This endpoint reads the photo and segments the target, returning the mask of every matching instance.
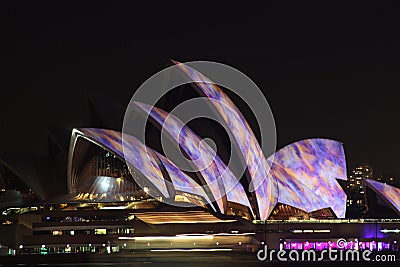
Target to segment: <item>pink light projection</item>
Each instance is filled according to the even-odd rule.
[[[125,154],[127,163],[142,173],[163,195],[167,197],[169,196],[163,175],[155,157],[156,155],[167,171],[170,177],[175,190],[189,193],[203,197],[208,204],[215,210],[215,209],[202,187],[191,178],[184,173],[167,158],[153,150],[147,147],[135,137],[127,135],[124,136],[125,148],[127,153]],[[87,138],[92,139],[108,150],[122,158],[124,155],[122,148],[122,144],[123,140],[120,132],[104,129],[86,128],[77,130],[80,132]]]
[[[146,104],[135,102],[135,105],[149,115],[160,125],[167,131],[171,138],[175,140],[190,158],[205,180],[211,191],[221,210],[225,212],[226,210],[226,206],[221,197],[225,194],[228,201],[238,203],[248,207],[252,211],[248,198],[243,187],[231,171],[223,162],[220,158],[207,143],[203,142],[201,144],[201,138],[175,116],[163,110]],[[222,183],[218,183],[218,179],[222,179]]]
[[[344,218],[346,210],[346,195],[336,179],[347,180],[345,157],[342,143],[333,140],[323,139],[308,139],[293,143],[277,151],[274,157],[274,162],[271,168],[270,173],[278,182],[279,193],[278,202],[285,204],[310,212],[330,207],[338,218]]]
[[[195,82],[202,94],[209,98],[211,103],[229,128],[238,146],[251,178],[251,183],[255,190],[256,199],[259,218],[265,221],[269,216],[277,202],[277,184],[268,173],[270,164],[267,161],[259,144],[253,132],[248,123],[240,111],[227,95],[219,87],[206,77],[194,69],[184,64],[174,61],[174,62],[189,78]]]
[[[383,183],[368,179],[364,180],[368,186],[369,185],[371,189],[372,189],[392,206],[399,215],[400,213],[400,188],[397,188],[384,183]]]
[[[169,197],[164,178],[155,158],[148,152],[149,149],[135,137],[126,135],[125,141],[125,149],[129,150],[129,153],[126,153],[125,158],[127,164],[138,170],[140,172],[159,190],[164,197]],[[93,140],[123,159],[124,155],[122,145],[122,133],[115,131],[106,129],[88,128],[84,128],[77,130],[82,133],[83,137]]]

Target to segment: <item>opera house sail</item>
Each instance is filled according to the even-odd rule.
[[[135,102],[133,104],[150,116],[169,134],[170,138],[174,139],[190,158],[195,167],[201,174],[204,180],[204,185],[208,185],[214,197],[217,202],[222,213],[232,214],[233,208],[239,213],[243,212],[249,214],[253,214],[247,218],[254,216],[251,206],[244,189],[239,181],[221,159],[206,142],[201,142],[201,138],[175,116],[159,108],[154,107],[141,103]],[[248,208],[238,210],[238,207],[234,208],[230,203],[236,203]]]
[[[195,205],[210,208],[216,212],[213,202],[224,191],[217,188],[211,191],[211,198],[207,193],[203,186],[179,169],[176,165],[163,155],[149,148],[132,136],[125,138],[125,142],[130,142],[129,158],[124,159],[122,149],[122,133],[111,130],[88,128],[74,130],[71,141],[68,183],[71,193],[75,193],[76,200],[87,201],[100,201],[107,202],[136,200],[145,196],[160,199],[171,204],[175,201],[181,201]],[[269,174],[277,185],[279,193],[275,202],[303,211],[309,214],[327,208],[333,212],[321,216],[343,218],[345,214],[346,195],[335,179],[345,179],[346,169],[343,147],[341,143],[333,140],[323,139],[308,139],[291,144],[277,151]],[[222,174],[222,185],[227,187],[227,203],[231,202],[238,203],[251,210],[251,204],[240,182],[236,183],[232,174],[217,156],[214,160],[214,168],[223,168],[212,170]],[[188,128],[184,129],[191,138],[185,138],[198,144],[198,136]],[[167,115],[161,109],[152,108],[149,112],[155,116]],[[193,146],[187,143],[181,146],[190,153],[189,147]],[[244,218],[251,219],[249,214],[237,212]],[[276,206],[272,218],[278,218]],[[159,117],[159,123],[163,124],[163,117]],[[181,122],[176,118],[172,117],[175,123]],[[99,155],[105,157],[100,163]],[[142,104],[141,109],[149,108]],[[130,173],[137,174],[132,178]]]
[[[250,186],[255,193],[256,211],[259,219],[266,220],[272,211],[277,202],[277,184],[268,174],[271,163],[267,161],[263,152],[251,128],[243,115],[229,97],[213,82],[196,70],[184,64],[174,61],[191,80],[196,83],[199,92],[209,98],[211,105],[215,107],[216,111],[229,127],[246,165],[249,175],[249,180]]]
[[[141,199],[145,197],[159,198],[165,200],[179,200],[202,206],[210,205],[214,209],[210,200],[201,187],[166,158],[160,154],[147,147],[133,136],[125,136],[124,141],[120,132],[104,129],[85,128],[74,130],[71,141],[68,176],[69,193],[76,193],[76,200],[99,201],[129,201]],[[125,144],[125,148],[129,147],[129,156],[124,159],[122,148],[123,142],[130,142]],[[170,182],[166,180],[164,170],[167,171]],[[99,155],[105,155],[105,158],[98,158]],[[109,158],[113,160],[107,162]],[[112,168],[118,165],[118,168]],[[168,190],[172,186],[172,190]]]
[[[338,236],[347,237],[348,248],[398,251],[400,210],[400,189],[377,181],[365,179],[363,185],[369,210],[362,219],[346,219],[346,208],[347,196],[340,183],[347,181],[346,159],[343,144],[338,141],[322,138],[313,138],[296,141],[281,148],[266,157],[249,124],[239,109],[223,90],[202,74],[186,65],[175,62],[181,75],[186,75],[193,82],[197,91],[210,106],[212,111],[223,120],[234,147],[230,152],[240,159],[246,173],[238,175],[234,166],[224,158],[223,154],[206,142],[201,135],[186,124],[182,114],[169,113],[159,107],[131,100],[135,116],[143,116],[160,130],[161,135],[176,146],[174,152],[180,151],[189,168],[183,168],[172,154],[157,143],[113,130],[96,128],[78,128],[72,130],[69,146],[66,181],[69,192],[59,197],[25,202],[16,201],[24,194],[32,200],[35,195],[30,187],[24,184],[5,162],[0,161],[0,226],[1,248],[7,246],[9,254],[45,254],[78,253],[102,254],[143,252],[156,253],[168,251],[189,252],[243,251],[253,252],[267,245],[274,249],[319,250],[333,247]],[[9,238],[13,233],[16,238]]]
[[[197,178],[195,179],[179,168],[172,160],[142,143],[133,136],[105,129],[80,129],[73,132],[70,146],[68,174],[68,182],[70,193],[75,192],[82,199],[104,198],[125,199],[132,198],[130,190],[141,192],[145,187],[145,195],[171,203],[179,199],[212,209],[222,214],[239,215],[243,218],[265,220],[272,218],[288,219],[295,215],[299,217],[344,218],[346,210],[346,195],[336,179],[347,180],[345,157],[342,143],[333,140],[316,138],[298,141],[279,150],[269,157],[265,157],[249,125],[237,107],[221,89],[206,77],[188,66],[175,62],[180,69],[194,81],[201,94],[205,95],[215,110],[228,124],[238,148],[236,152],[244,157],[250,185],[254,186],[255,192],[251,193],[251,187],[245,188],[243,184],[224,163],[216,152],[193,131],[177,117],[157,107],[137,102],[132,102],[138,113],[143,113],[150,118],[152,123],[160,127],[167,136],[178,144],[180,148],[189,159]],[[115,174],[110,176],[118,178],[111,180],[101,173],[94,174],[92,168],[81,163],[94,153],[88,147],[88,142],[102,148],[104,154],[111,153],[125,168],[121,177]],[[102,160],[103,167],[109,168],[113,164],[103,165],[108,160]],[[107,193],[108,189],[116,190],[113,194]],[[177,193],[185,192],[185,197],[181,194],[178,198]]]
[[[273,164],[270,171],[270,175],[278,182],[278,202],[284,204],[300,209],[308,213],[326,208],[330,208],[338,218],[344,218],[346,210],[346,195],[339,184],[335,179],[347,180],[345,157],[342,143],[333,140],[323,139],[308,139],[293,143],[277,151],[274,156]]]
[[[374,217],[388,217],[388,214],[391,214],[390,217],[396,218],[400,216],[400,189],[390,185],[373,180],[369,179],[365,179],[363,182],[365,187],[367,191],[367,198],[369,213],[374,215]]]

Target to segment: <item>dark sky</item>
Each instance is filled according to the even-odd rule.
[[[271,4],[257,5],[244,1],[217,3],[204,1],[191,3],[187,1],[148,1],[146,5],[106,2],[59,2],[17,1],[1,8],[5,39],[2,60],[7,69],[0,97],[1,126],[0,151],[12,151],[45,154],[47,148],[45,126],[68,128],[90,126],[87,98],[98,97],[109,99],[123,107],[127,105],[136,88],[151,75],[163,68],[169,59],[181,61],[204,60],[221,62],[237,68],[252,78],[263,91],[271,106],[276,120],[279,147],[304,138],[317,137],[333,138],[344,143],[349,169],[360,163],[370,163],[379,174],[400,177],[400,135],[399,114],[400,56],[399,9],[388,2],[348,1],[341,3],[330,1],[267,1]],[[108,114],[120,125],[122,121],[121,115]],[[108,108],[105,103],[103,113]]]

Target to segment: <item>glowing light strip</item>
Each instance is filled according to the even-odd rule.
[[[331,231],[332,230],[328,230],[322,229],[323,230],[316,229],[318,230],[312,230],[307,229],[303,230],[292,230],[292,233],[330,233]]]
[[[209,213],[194,211],[182,213],[177,214],[176,212],[166,212],[158,213],[154,212],[142,213],[135,213],[136,217],[145,222],[152,224],[157,224],[180,223],[216,223],[233,222],[238,221],[233,219],[229,220],[225,220],[219,219]]]
[[[149,251],[154,252],[213,252],[232,251],[232,249],[225,248],[227,249],[222,248],[220,249],[153,249]]]
[[[118,237],[118,239],[122,240],[126,240],[145,241],[151,241],[174,240],[197,240],[201,239],[208,240],[212,240],[214,237],[211,235],[203,235],[199,236],[152,236],[132,237]]]
[[[248,233],[219,233],[213,235],[215,236],[242,236],[255,235],[255,233],[250,232]]]
[[[384,233],[400,233],[400,230],[398,229],[381,229],[380,231]]]
[[[175,223],[180,224],[197,223],[215,223],[232,222],[236,222],[236,220],[217,220],[201,221],[181,220],[178,220],[174,221],[167,221],[163,222],[157,221],[159,222],[154,222],[146,221],[149,222],[151,224],[171,224]]]
[[[107,206],[105,207],[100,207],[100,209],[105,210],[121,210],[126,209],[126,206],[111,206],[107,207]]]
[[[314,233],[329,233],[332,231],[330,230],[314,230]]]
[[[128,240],[145,241],[149,241],[176,240],[198,240],[200,239],[211,240],[216,236],[242,236],[255,235],[255,233],[240,233],[236,234],[224,233],[220,233],[216,234],[210,234],[212,235],[204,234],[179,234],[175,236],[148,236],[136,237],[132,237],[122,236],[117,238],[120,240]]]
[[[207,234],[195,233],[191,234],[178,234],[175,236],[192,236],[196,237],[197,236],[209,236]]]

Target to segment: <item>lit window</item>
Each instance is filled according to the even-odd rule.
[[[95,234],[100,235],[105,235],[107,232],[107,230],[105,229],[95,229]]]
[[[59,235],[62,235],[64,233],[60,230],[56,230],[52,231],[52,233],[53,236]]]

